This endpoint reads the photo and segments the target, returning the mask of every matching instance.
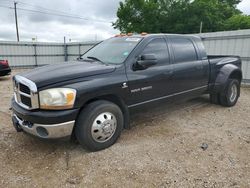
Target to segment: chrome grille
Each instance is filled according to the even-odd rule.
[[[19,85],[20,87],[20,91],[22,92],[30,95],[30,88],[27,86],[20,83]]]
[[[22,107],[29,110],[38,108],[39,107],[38,98],[37,88],[34,82],[31,81],[24,77],[17,75],[13,78],[13,80],[15,101]]]
[[[31,98],[29,97],[25,97],[27,96],[20,95],[21,102],[30,108],[32,107],[31,100]]]

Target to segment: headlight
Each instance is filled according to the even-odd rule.
[[[44,90],[39,92],[40,108],[43,109],[50,109],[54,110],[61,109],[69,109],[73,107],[75,100],[76,95],[76,91],[75,89],[65,88],[53,88],[55,89],[50,89]]]

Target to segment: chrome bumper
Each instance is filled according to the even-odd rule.
[[[71,121],[58,124],[52,124],[48,125],[42,124],[37,124],[25,121],[26,120],[22,120],[14,114],[12,116],[14,127],[17,128],[17,127],[26,132],[41,138],[51,139],[56,138],[61,138],[69,136],[72,134],[73,129],[75,122],[76,121]]]

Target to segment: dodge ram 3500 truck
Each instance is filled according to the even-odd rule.
[[[202,40],[196,36],[167,34],[129,35],[116,36],[104,41],[93,47],[75,61],[61,63],[37,68],[28,72],[22,73],[13,77],[14,95],[11,103],[13,113],[12,120],[17,131],[23,131],[44,139],[67,137],[74,135],[81,145],[92,151],[100,150],[108,147],[115,143],[124,128],[129,128],[129,112],[134,108],[143,108],[148,103],[169,101],[194,98],[203,94],[210,94],[211,102],[225,106],[230,107],[235,105],[240,94],[240,86],[242,78],[241,59],[236,56],[207,56]]]

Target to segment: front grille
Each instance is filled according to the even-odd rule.
[[[29,97],[25,97],[27,96],[20,95],[21,103],[22,103],[27,106],[30,107],[32,107],[31,100],[31,98]]]
[[[29,87],[25,85],[20,83],[19,85],[21,93],[22,92],[30,95],[30,88]]]
[[[14,93],[15,101],[22,107],[29,110],[34,109],[39,107],[38,102],[38,97],[36,85],[31,81],[21,76],[17,75],[13,78],[14,88]]]

